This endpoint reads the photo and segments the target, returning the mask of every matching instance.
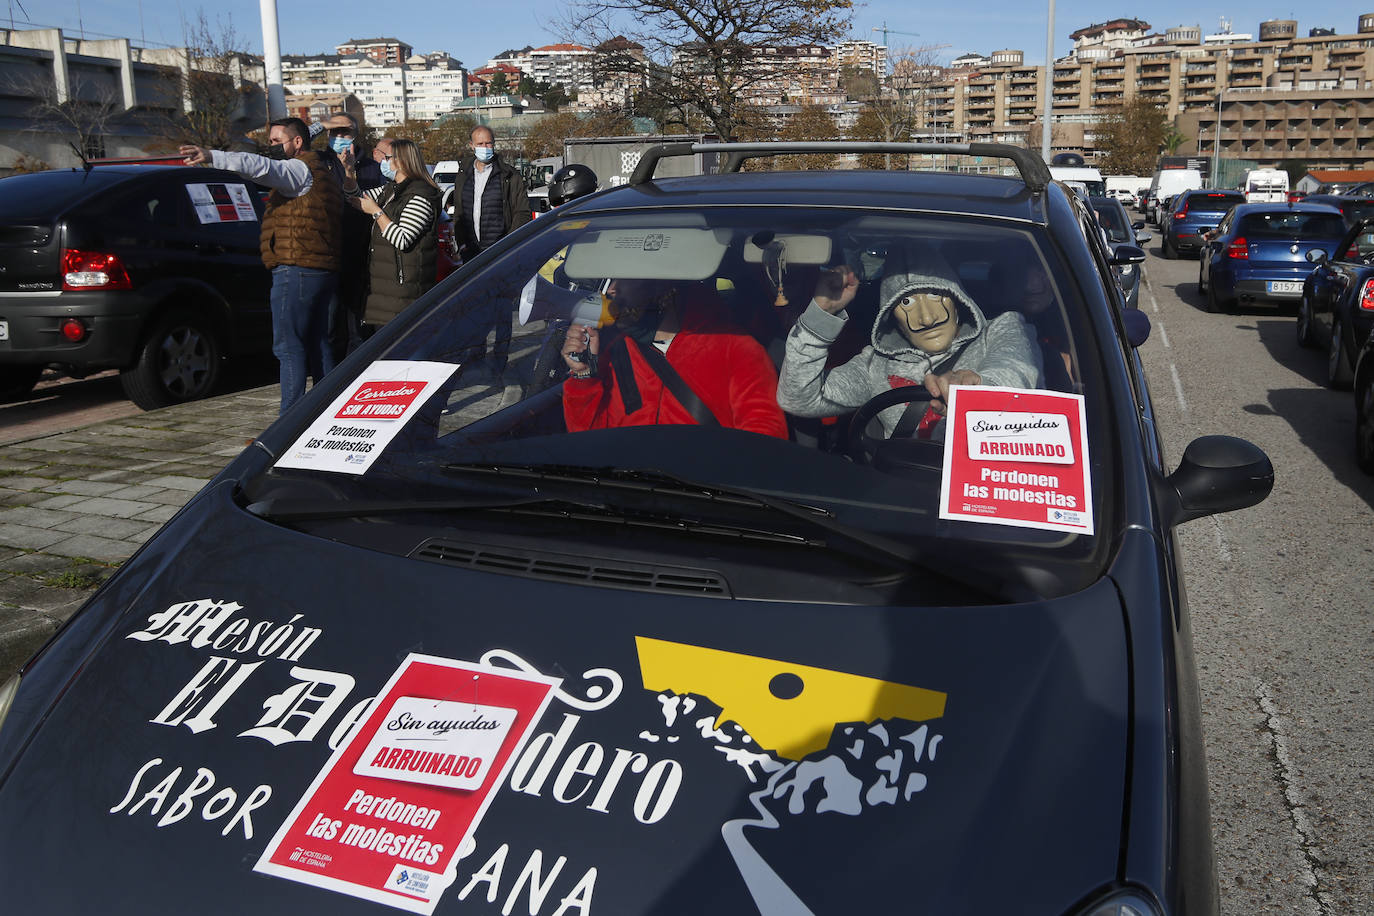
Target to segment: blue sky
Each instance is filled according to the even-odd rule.
[[[286,54],[328,51],[349,38],[395,36],[420,51],[448,51],[472,69],[504,49],[554,43],[560,37],[548,29],[548,19],[559,0],[503,0],[481,4],[448,0],[413,0],[396,8],[387,3],[327,2],[323,0],[277,0],[281,49]],[[922,7],[907,0],[876,0],[855,9],[853,36],[881,40],[873,29],[888,25],[888,46],[949,45],[934,52],[946,61],[963,52],[1018,48],[1025,52],[1027,63],[1044,62],[1046,1],[990,0],[967,4],[932,4]],[[258,0],[224,0],[213,6],[185,0],[10,0],[0,10],[7,26],[12,15],[15,26],[56,26],[76,35],[81,25],[91,37],[126,37],[151,44],[180,44],[183,18],[194,18],[203,7],[209,20],[230,23],[248,51],[261,53],[262,35]],[[1300,36],[1312,27],[1330,27],[1342,34],[1355,32],[1358,14],[1374,10],[1374,0],[1362,5],[1332,0],[1315,0],[1298,10],[1288,4],[1273,5],[1162,0],[1142,9],[1113,9],[1089,0],[1058,0],[1056,7],[1056,56],[1071,48],[1071,30],[1117,16],[1142,18],[1160,32],[1179,24],[1200,25],[1205,33],[1217,31],[1220,16],[1231,16],[1234,31],[1257,34],[1259,21],[1273,18],[1298,19]],[[405,9],[406,20],[387,13]]]

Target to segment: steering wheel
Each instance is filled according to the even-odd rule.
[[[845,450],[856,463],[872,465],[880,470],[899,472],[904,470],[943,471],[944,442],[906,437],[887,439],[871,435],[866,428],[881,411],[896,405],[932,401],[933,397],[923,384],[913,384],[887,390],[870,399],[855,412],[848,427]]]

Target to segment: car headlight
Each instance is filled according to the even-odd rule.
[[[20,676],[17,673],[0,686],[0,731],[3,731],[3,724],[11,706],[18,689],[20,681]]]
[[[1078,911],[1076,916],[1162,916],[1161,911],[1151,898],[1142,892],[1134,890],[1118,890]]]

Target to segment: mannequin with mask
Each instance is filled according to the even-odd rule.
[[[374,153],[386,182],[381,187],[362,192],[356,181],[356,164],[351,149],[341,155],[345,173],[344,190],[350,205],[373,219],[369,258],[369,288],[361,335],[364,339],[394,317],[435,283],[437,254],[436,223],[441,192],[426,168],[419,146],[408,139],[385,138],[377,143]]]

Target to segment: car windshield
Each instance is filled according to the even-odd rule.
[[[888,359],[940,333],[916,314],[927,305],[944,311],[957,330],[945,353],[983,369],[984,383],[1081,395],[1086,410],[1084,467],[1092,481],[1111,480],[1115,445],[1084,305],[1040,228],[985,219],[761,206],[596,213],[540,219],[536,230],[430,293],[402,333],[394,335],[337,403],[297,431],[297,444],[251,488],[254,497],[302,498],[322,479],[342,512],[446,499],[455,511],[522,513],[502,531],[590,539],[628,523],[666,551],[700,551],[708,534],[745,547],[787,537],[847,543],[864,564],[888,555],[923,562],[934,577],[960,566],[1000,580],[1018,576],[1036,595],[1079,588],[1101,573],[1102,539],[1046,525],[989,524],[941,516],[945,426],[921,384]],[[814,297],[854,290],[827,351],[792,334]],[[1061,515],[1040,490],[1060,468],[1044,464],[1045,474],[985,475],[983,484],[1009,500],[1038,501],[1042,520]],[[901,403],[854,422],[855,407],[894,390],[914,406]],[[1086,488],[1074,518],[1112,511],[1101,489]],[[353,429],[348,420],[393,418],[398,427]],[[1006,601],[1028,592],[998,592]]]
[[[1240,234],[1248,238],[1269,238],[1286,239],[1309,238],[1338,238],[1344,234],[1347,225],[1339,214],[1308,212],[1297,210],[1278,210],[1246,214],[1238,230]]]
[[[1131,242],[1135,239],[1124,211],[1120,204],[1113,201],[1103,200],[1093,200],[1092,205],[1097,215],[1099,223],[1106,229],[1109,241],[1113,243]]]

